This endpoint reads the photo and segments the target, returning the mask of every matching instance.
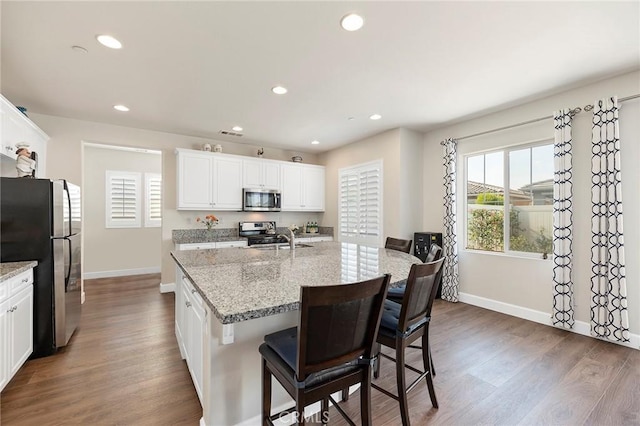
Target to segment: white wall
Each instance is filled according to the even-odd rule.
[[[402,128],[400,130],[400,160],[398,173],[400,174],[400,202],[398,206],[400,216],[399,221],[400,230],[398,235],[402,236],[406,239],[413,239],[413,233],[426,230],[422,228],[423,177],[423,134]],[[435,182],[428,182],[426,187],[432,186]]]
[[[620,98],[640,93],[640,72],[633,72],[496,113],[457,124],[426,134],[424,140],[424,180],[425,184],[423,224],[425,228],[442,230],[443,209],[430,209],[435,200],[441,200],[444,195],[442,180],[443,173],[441,140],[451,137],[460,137],[541,117],[552,115],[554,110],[591,104],[594,100],[614,95]],[[552,309],[552,260],[522,259],[496,254],[482,254],[464,250],[463,226],[459,221],[458,228],[460,291],[470,295],[489,299],[542,313],[550,313]],[[640,186],[640,143],[640,98],[622,104],[620,115],[620,132],[621,136],[626,263],[630,332],[640,334],[640,198],[638,190]],[[591,113],[583,112],[573,119],[574,212],[574,276],[577,320],[588,323],[590,316],[589,304],[591,268],[590,257],[590,219]],[[462,180],[461,156],[468,153],[546,138],[553,139],[553,119],[483,136],[459,141],[458,215],[461,217],[464,186]]]
[[[144,173],[162,173],[162,156],[157,154],[119,150],[89,146],[84,147],[83,211],[84,225],[84,246],[83,269],[85,276],[107,276],[115,272],[140,269],[145,270],[160,269],[161,259],[161,241],[162,231],[160,227],[120,228],[105,228],[106,194],[105,178],[107,170],[142,172],[141,188],[144,192]],[[144,215],[144,202],[141,210]]]
[[[406,239],[413,239],[413,233],[421,230],[422,226],[422,134],[407,129],[397,128],[352,143],[321,154],[320,161],[326,168],[326,209],[321,221],[327,226],[333,226],[337,238],[338,226],[338,205],[339,201],[338,184],[339,169],[380,159],[383,160],[383,243],[387,236]]]
[[[162,151],[163,197],[162,254],[161,266],[162,274],[162,283],[173,283],[175,279],[175,270],[174,263],[169,254],[173,247],[171,230],[177,229],[202,227],[195,222],[195,217],[202,216],[205,212],[185,212],[176,210],[176,165],[175,148],[198,149],[205,143],[222,145],[223,152],[238,155],[255,156],[259,146],[234,143],[113,125],[31,113],[30,117],[50,138],[47,154],[47,174],[52,178],[65,178],[72,182],[82,182],[82,142],[92,142],[110,145],[155,149]],[[265,148],[264,158],[288,161],[295,155],[301,155],[305,163],[318,164],[316,155],[311,153],[303,153],[272,148]],[[234,212],[213,212],[222,219],[222,227],[232,227],[233,222],[237,228],[237,219],[242,216],[244,220],[252,220],[253,215]],[[280,215],[282,222],[302,223],[311,220],[311,215],[303,213],[290,213]]]

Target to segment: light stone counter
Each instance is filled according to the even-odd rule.
[[[237,228],[223,228],[217,229],[215,228],[210,230],[202,229],[180,229],[172,230],[172,241],[176,244],[200,243],[215,242],[238,241],[247,239],[243,237],[239,237]]]
[[[8,262],[0,263],[0,282],[2,282],[20,274],[21,273],[37,266],[37,261],[23,261],[21,262]]]
[[[418,258],[398,251],[333,242],[311,243],[312,247],[297,248],[292,252],[288,249],[269,249],[245,248],[175,251],[172,255],[181,269],[194,285],[214,314],[222,324],[230,324],[299,309],[300,285],[314,286],[356,282],[376,277],[386,273],[391,273],[391,287],[404,284],[412,264],[421,262]]]

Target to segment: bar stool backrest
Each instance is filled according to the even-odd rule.
[[[301,291],[301,302],[298,338],[297,379],[302,382],[309,374],[341,365],[361,357],[366,360],[372,359],[374,343],[378,331],[390,278],[390,274],[373,279],[346,285],[316,286],[302,286]]]

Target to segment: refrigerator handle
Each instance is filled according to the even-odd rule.
[[[67,266],[67,270],[65,273],[65,292],[67,292],[71,273],[71,267],[73,262],[73,258],[71,241],[68,237],[64,237],[64,240],[66,240],[68,244],[69,252],[69,261]]]
[[[71,235],[72,233],[72,224],[71,199],[70,194],[67,182],[66,180],[63,180],[63,188],[66,195],[66,200],[68,207],[68,215],[67,219],[68,227],[67,235]],[[70,240],[69,243],[70,245]]]

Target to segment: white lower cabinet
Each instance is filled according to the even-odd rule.
[[[8,320],[10,353],[9,364],[9,373],[11,378],[26,361],[33,351],[33,286],[29,285],[21,291],[15,296],[10,299],[12,312]]]
[[[1,283],[0,284],[0,392],[33,352],[33,270],[29,270]]]
[[[199,250],[204,249],[227,248],[243,247],[247,246],[247,240],[238,240],[236,241],[220,241],[216,242],[194,243],[187,243],[175,244],[176,250]]]
[[[187,277],[183,275],[181,270],[177,267],[177,283],[179,287],[176,291],[176,335],[182,356],[186,360],[191,377],[198,396],[202,405],[203,389],[203,343],[205,338],[206,316],[206,312],[203,300]]]
[[[9,380],[9,367],[10,349],[8,346],[8,327],[10,311],[10,304],[8,300],[4,302],[0,303],[0,343],[2,346],[0,349],[0,391],[5,387]]]
[[[208,242],[204,243],[186,243],[176,244],[175,246],[176,250],[193,250],[212,249],[216,248],[216,243],[214,242]]]
[[[221,241],[215,243],[215,248],[227,248],[246,247],[247,245],[247,240],[242,240],[238,241],[225,241],[221,242]]]

